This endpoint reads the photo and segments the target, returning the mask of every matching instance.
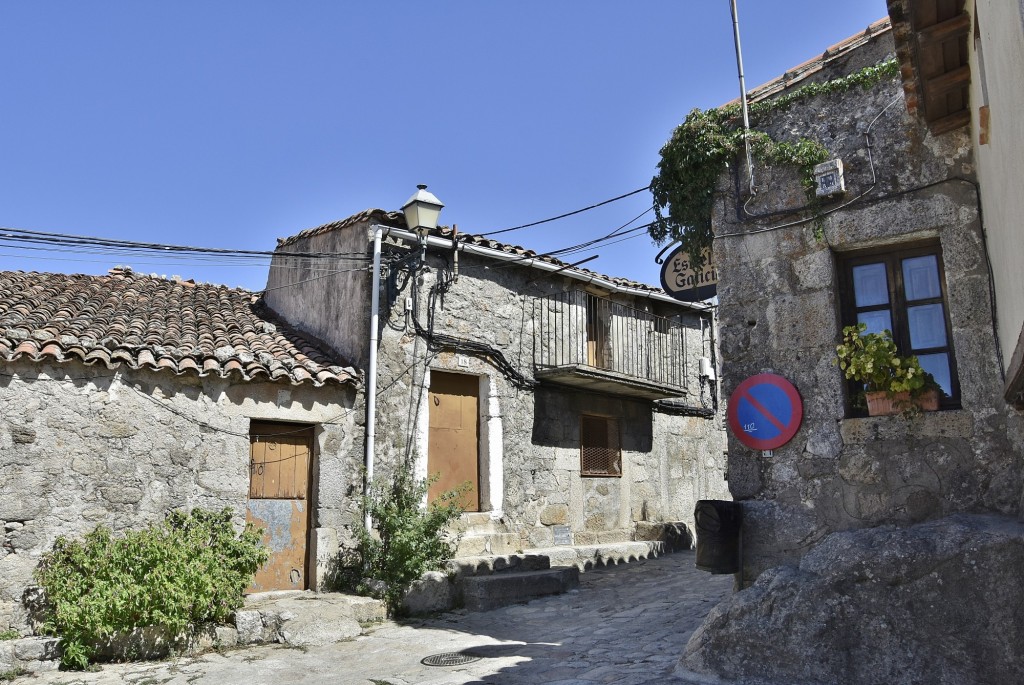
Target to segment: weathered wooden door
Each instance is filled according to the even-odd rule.
[[[587,294],[586,321],[587,345],[587,364],[599,368],[608,368],[607,350],[608,342],[608,323],[609,315],[607,303],[592,295]]]
[[[267,564],[257,571],[253,584],[248,588],[247,592],[260,592],[272,590],[302,590],[308,588],[308,569],[307,546],[310,518],[308,492],[312,445],[312,429],[294,425],[252,422],[250,429],[250,484],[246,521],[264,529],[263,540],[272,553]]]
[[[462,504],[466,511],[479,511],[479,440],[478,433],[479,411],[479,378],[475,376],[431,371],[429,404],[428,472],[432,476],[439,473],[439,479],[430,486],[428,493],[428,501],[432,501],[444,492],[455,488],[468,481],[473,488],[462,496]]]

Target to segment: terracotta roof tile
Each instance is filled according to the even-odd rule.
[[[338,230],[362,223],[372,224],[377,223],[388,226],[405,229],[406,225],[404,215],[400,212],[390,212],[379,209],[369,209],[349,217],[306,230],[294,235],[276,240],[278,248],[287,246],[308,238]],[[459,242],[495,249],[511,255],[534,259],[564,268],[570,268],[570,264],[548,255],[538,253],[516,245],[500,242],[483,236],[459,231],[458,236]],[[623,278],[605,275],[579,266],[571,267],[573,271],[609,281],[617,285],[654,293],[664,292],[661,288]],[[443,226],[433,230],[432,235],[450,239],[453,232],[452,228]]]
[[[358,373],[270,314],[256,293],[220,286],[165,279],[135,273],[128,269],[115,269],[105,276],[18,272],[0,272],[0,361],[12,361],[24,357],[36,362],[62,362],[74,359],[111,368],[121,366],[201,376],[239,377],[245,380],[263,377],[297,383],[311,382],[315,385],[358,383]]]
[[[772,97],[788,89],[821,71],[827,64],[846,55],[852,51],[892,29],[890,18],[886,16],[869,25],[864,31],[849,37],[831,46],[820,55],[790,69],[786,73],[750,90],[748,94],[748,101],[752,103]],[[729,101],[726,105],[739,103],[739,98]]]

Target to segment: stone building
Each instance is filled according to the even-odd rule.
[[[117,531],[145,526],[177,508],[232,509],[239,525],[248,518],[267,528],[273,561],[256,579],[257,588],[286,582],[293,587],[306,587],[316,575],[316,559],[326,560],[337,554],[337,531],[358,513],[358,501],[347,494],[360,488],[359,374],[263,308],[257,295],[243,290],[149,276],[118,268],[103,276],[0,272],[0,525],[0,630],[25,623],[23,596],[40,557],[59,535],[80,536],[101,523]],[[271,481],[287,482],[288,491],[272,492]]]
[[[558,544],[582,545],[659,538],[665,522],[691,523],[696,499],[725,496],[722,424],[714,386],[699,376],[699,359],[714,357],[711,311],[707,306],[676,301],[657,288],[594,273],[523,249],[442,227],[427,237],[424,254],[401,214],[372,210],[280,240],[275,259],[287,259],[292,251],[368,255],[374,228],[381,228],[384,242],[380,309],[375,464],[378,473],[406,463],[419,477],[441,474],[429,497],[469,481],[460,554],[506,553]],[[360,270],[335,275],[328,288],[303,269],[277,269],[271,266],[265,301],[279,315],[367,369],[370,353],[371,274]]]
[[[352,541],[352,528],[361,522],[368,437],[365,378],[369,369],[372,288],[370,227],[386,226],[379,332],[374,461],[378,475],[407,464],[418,476],[441,475],[429,497],[469,481],[460,554],[506,553],[543,546],[658,540],[681,531],[688,545],[694,503],[699,498],[724,496],[724,434],[714,386],[699,375],[699,359],[715,356],[710,309],[678,302],[654,287],[605,277],[517,248],[443,229],[430,236],[425,265],[401,215],[372,211],[280,241],[264,293],[138,274],[120,266],[104,276],[0,273],[0,527],[0,630],[25,622],[22,598],[39,558],[59,535],[80,536],[100,523],[117,530],[140,527],[179,507],[226,508],[266,529],[272,561],[258,573],[253,589],[324,589],[339,551]],[[324,267],[325,254],[357,267]]]
[[[754,125],[777,141],[806,137],[819,142],[844,166],[846,191],[810,206],[796,170],[756,165],[756,193],[751,194],[742,165],[722,180],[713,218],[721,311],[723,391],[727,397],[743,379],[767,370],[790,379],[803,397],[803,426],[792,441],[770,452],[753,451],[729,434],[728,487],[743,509],[741,587],[749,587],[715,610],[687,647],[684,668],[791,683],[988,683],[1017,681],[1024,677],[1024,623],[1019,614],[1024,537],[1021,515],[1023,419],[1008,402],[993,306],[993,265],[1015,258],[986,250],[986,221],[971,135],[964,43],[971,23],[956,2],[908,3],[929,6],[911,22],[894,10],[895,33],[886,19],[751,93],[752,102],[792,93],[807,83],[825,83],[891,59],[902,71],[868,86],[799,98]],[[858,388],[846,382],[834,361],[843,326],[864,322],[870,331],[891,330],[903,354],[915,354],[946,392],[938,412],[870,417],[854,403]],[[915,72],[907,66],[907,40],[918,41],[911,52],[928,63],[920,102],[911,97]]]
[[[759,170],[761,188],[750,202],[726,190],[715,216],[725,392],[749,376],[769,368],[793,381],[804,397],[804,426],[793,441],[768,456],[730,440],[729,485],[747,514],[744,552],[745,580],[753,580],[763,569],[798,558],[829,532],[890,522],[911,523],[961,511],[987,510],[1016,515],[1021,504],[1020,416],[1004,402],[993,326],[988,267],[968,128],[934,134],[923,119],[907,111],[899,79],[891,78],[867,90],[858,89],[799,102],[759,126],[778,140],[797,133],[824,143],[833,157],[843,160],[847,193],[825,203],[820,221],[801,221],[807,200],[792,169]],[[842,326],[865,321],[871,330],[892,329],[897,341],[926,340],[903,351],[918,354],[946,391],[942,411],[915,419],[863,417],[834,360]],[[891,31],[887,24],[830,51],[829,57],[803,69],[808,78],[827,80],[894,57]],[[795,77],[754,90],[753,99],[799,87],[806,80]],[[917,268],[928,282],[928,294],[896,289]],[[868,275],[882,283],[878,293],[861,292]]]

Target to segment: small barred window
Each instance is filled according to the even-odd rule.
[[[581,476],[605,476],[620,477],[622,472],[618,419],[613,418],[585,415],[581,415]]]

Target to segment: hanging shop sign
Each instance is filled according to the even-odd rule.
[[[728,422],[736,438],[747,447],[759,450],[772,450],[787,444],[799,431],[803,413],[802,401],[796,388],[786,379],[775,374],[763,373],[748,378],[740,383],[729,399]]]
[[[709,250],[704,251],[704,263],[699,271],[693,269],[688,252],[680,245],[670,253],[663,263],[661,273],[661,284],[663,289],[674,298],[682,301],[693,302],[708,299],[716,295],[718,275]]]

